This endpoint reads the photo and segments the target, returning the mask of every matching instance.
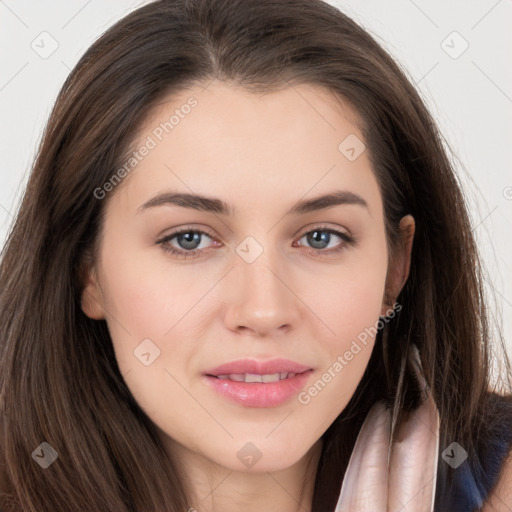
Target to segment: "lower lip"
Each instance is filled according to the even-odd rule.
[[[203,377],[210,386],[217,392],[230,400],[242,405],[249,407],[255,407],[266,408],[279,406],[288,400],[303,388],[312,370],[308,370],[293,377],[275,382],[265,383],[250,383],[234,381],[227,379],[221,379],[203,374]]]

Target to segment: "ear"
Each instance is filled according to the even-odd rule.
[[[411,255],[414,235],[415,231],[415,219],[410,215],[406,215],[401,220],[399,225],[400,235],[400,240],[393,256],[389,263],[388,271],[386,279],[386,287],[381,312],[381,316],[386,316],[393,307],[397,297],[405,284],[409,275]]]
[[[80,282],[82,283],[81,308],[83,311],[89,318],[98,320],[105,319],[104,300],[98,280],[96,268],[89,260],[85,260],[81,266],[80,271]]]

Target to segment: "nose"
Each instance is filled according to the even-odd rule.
[[[301,315],[300,310],[302,303],[294,290],[291,274],[284,258],[277,256],[275,251],[266,250],[253,262],[249,263],[242,258],[236,257],[235,267],[228,277],[230,290],[228,294],[229,298],[228,306],[225,315],[225,324],[231,330],[262,337],[270,337],[284,333],[296,328]]]

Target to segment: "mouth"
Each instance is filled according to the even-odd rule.
[[[291,360],[280,358],[264,361],[260,361],[253,359],[240,359],[225,363],[213,368],[207,369],[204,373],[205,375],[224,379],[229,379],[237,381],[254,382],[276,382],[283,379],[289,378],[295,374],[302,373],[312,369],[310,367]]]
[[[254,383],[271,383],[294,378],[295,376],[311,371],[307,370],[303,372],[278,372],[270,374],[244,373],[238,373],[218,375],[205,374],[209,377],[224,380],[228,380],[237,382]]]
[[[222,374],[218,375],[208,374],[203,375],[203,382],[219,396],[228,401],[244,407],[259,408],[268,408],[277,407],[288,402],[305,387],[314,370],[310,369],[302,372],[278,372],[271,374],[253,374],[249,373],[239,374]]]

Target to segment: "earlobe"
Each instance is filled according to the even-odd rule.
[[[90,268],[85,273],[84,285],[81,297],[81,309],[89,318],[98,320],[105,319],[102,294],[98,284],[96,272],[94,268]]]
[[[385,317],[387,312],[394,307],[395,301],[406,282],[409,276],[412,250],[415,228],[415,219],[410,215],[406,215],[401,220],[399,225],[400,233],[400,241],[392,261],[390,261],[386,283],[386,288],[382,306],[381,314]]]
[[[411,258],[415,229],[415,219],[410,215],[406,215],[401,220],[399,225],[402,236],[402,243],[403,251],[401,257],[402,276],[401,279],[400,289],[403,287],[408,278],[410,269]]]

